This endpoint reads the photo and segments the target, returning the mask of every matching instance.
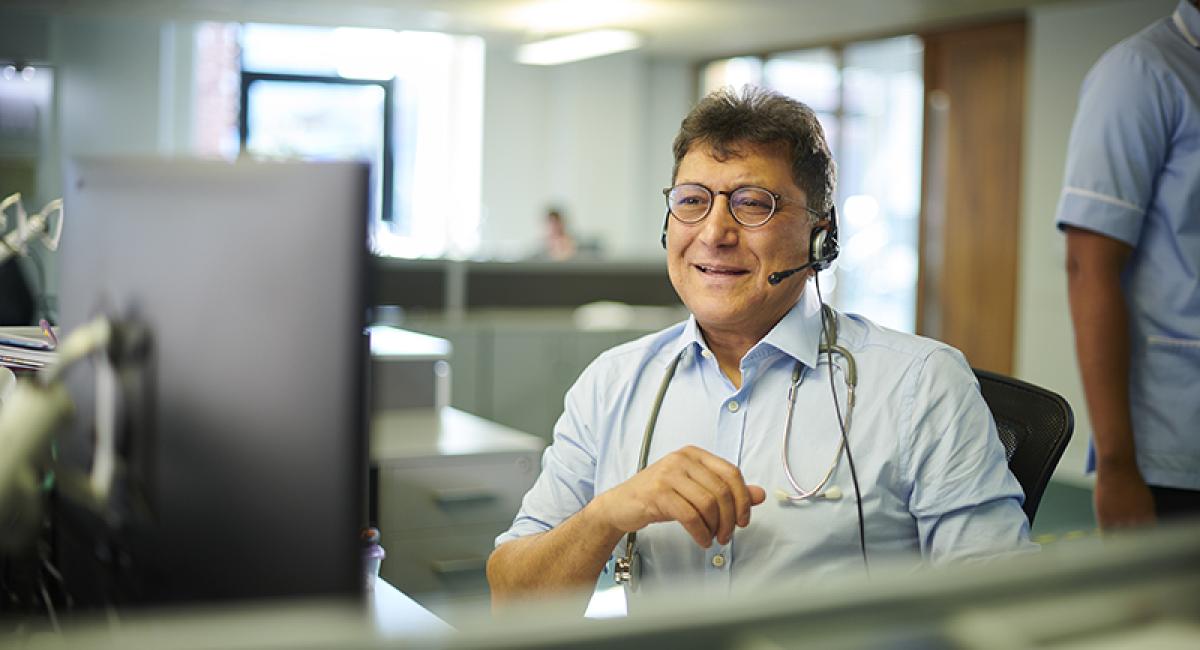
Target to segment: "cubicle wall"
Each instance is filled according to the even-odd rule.
[[[412,315],[406,319],[404,327],[450,340],[453,349],[451,360],[451,405],[501,424],[551,440],[555,421],[561,413],[564,395],[588,364],[605,350],[665,327],[672,319],[671,312],[661,312],[659,316],[624,328],[597,330],[582,329],[575,325],[571,310],[514,310],[505,312],[475,313],[455,322],[441,315]],[[686,316],[681,310],[679,320]]]
[[[530,261],[405,260],[392,258],[375,258],[374,269],[376,282],[374,304],[446,310],[451,313],[483,308],[523,308],[572,307],[600,300],[617,301],[633,305],[680,305],[668,278],[663,260],[617,260],[585,259],[562,262]]]

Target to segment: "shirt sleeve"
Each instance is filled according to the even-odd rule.
[[[1060,229],[1069,226],[1087,229],[1136,246],[1146,211],[1153,198],[1154,189],[1169,147],[1173,108],[1170,81],[1138,50],[1125,42],[1106,52],[1085,78],[1069,142],[1064,186],[1058,205],[1056,223]]]
[[[552,529],[583,508],[594,496],[596,462],[597,458],[592,415],[597,412],[598,384],[594,365],[583,372],[564,398],[564,411],[555,425],[553,441],[543,454],[541,473],[533,486],[526,495],[511,527],[495,539],[496,546],[520,537],[545,532]]]
[[[1029,539],[1029,524],[1021,506],[1025,497],[1022,489],[1008,468],[1005,452],[990,412],[980,393],[975,376],[960,353],[950,348],[940,348],[929,355],[920,370],[915,396],[907,469],[912,487],[908,508],[916,520],[921,554],[934,565],[959,560],[979,559],[1038,549]]]

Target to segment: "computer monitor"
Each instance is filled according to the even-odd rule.
[[[59,252],[61,324],[66,333],[99,315],[148,332],[150,354],[142,361],[125,362],[119,373],[118,447],[123,463],[112,502],[104,513],[88,512],[62,497],[55,508],[55,543],[66,590],[77,605],[133,605],[295,596],[350,596],[362,591],[358,531],[365,521],[366,463],[365,361],[368,169],[357,163],[233,163],[180,160],[91,159],[76,161],[69,173],[65,203],[71,219]],[[90,462],[96,382],[91,366],[73,368],[67,381],[77,408],[75,428],[60,439],[62,464],[80,466]]]

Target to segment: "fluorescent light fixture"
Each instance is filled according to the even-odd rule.
[[[619,25],[654,24],[654,14],[662,12],[658,4],[643,0],[525,0],[519,3],[504,3],[513,7],[504,11],[503,21],[508,29],[537,34],[571,33]]]
[[[556,65],[635,49],[641,46],[642,40],[638,34],[624,30],[593,30],[526,44],[518,47],[516,59],[520,63],[534,65]]]

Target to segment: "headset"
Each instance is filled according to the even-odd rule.
[[[831,206],[828,215],[828,222],[820,222],[810,231],[808,262],[798,267],[773,273],[768,276],[768,282],[772,285],[777,285],[784,279],[804,269],[811,268],[815,271],[820,271],[828,269],[840,254],[839,232],[836,211],[836,206]],[[662,247],[666,249],[667,230],[670,217],[669,208],[665,215],[660,240]]]

